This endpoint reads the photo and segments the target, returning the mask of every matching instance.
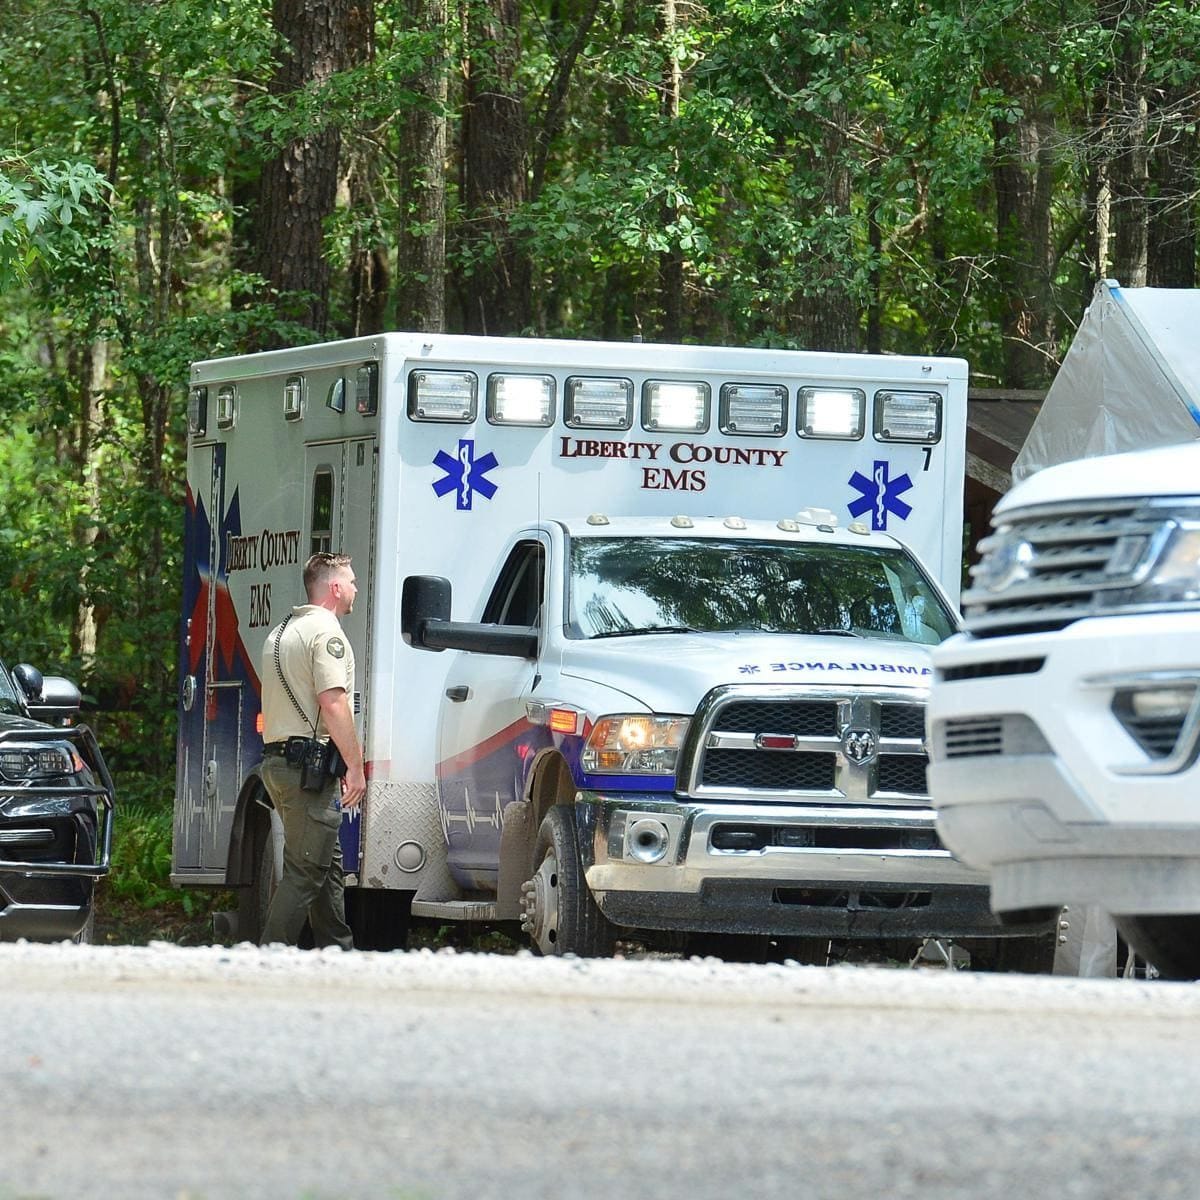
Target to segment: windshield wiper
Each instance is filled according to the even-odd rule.
[[[593,638],[604,638],[623,637],[658,633],[681,634],[703,632],[694,628],[682,625],[674,626],[667,626],[647,626],[605,631],[592,635]]]
[[[837,627],[839,628],[819,628],[813,631],[813,635],[841,636],[855,638],[862,636],[853,630]]]

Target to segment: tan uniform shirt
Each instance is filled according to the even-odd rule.
[[[317,695],[332,688],[344,688],[353,711],[355,665],[353,652],[336,616],[329,610],[317,605],[305,605],[294,608],[281,638],[279,625],[271,631],[264,644],[261,673],[264,744],[281,741],[293,736],[312,736],[315,722],[317,737],[328,738],[329,734],[321,719]],[[279,650],[279,664],[296,701],[305,714],[303,719],[281,682],[275,654],[277,641]]]

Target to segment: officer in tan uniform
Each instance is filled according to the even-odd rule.
[[[261,774],[268,793],[284,827],[284,858],[282,877],[269,907],[261,942],[296,944],[307,918],[311,923],[315,945],[353,949],[352,935],[345,918],[343,870],[339,834],[342,811],[358,807],[366,791],[363,757],[353,721],[354,656],[338,619],[352,612],[357,587],[349,556],[323,552],[313,555],[304,566],[303,581],[309,603],[293,609],[288,618],[269,633],[264,646],[261,671],[264,753]],[[347,763],[342,779],[328,777],[321,791],[303,790],[295,739],[331,740]]]

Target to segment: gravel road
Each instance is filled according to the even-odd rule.
[[[381,954],[226,948],[41,946],[0,945],[4,1025],[0,1063],[0,1199],[86,1196],[180,1200],[235,1198],[438,1200],[823,1198],[1195,1197],[1200,1177],[1200,987],[1164,983],[982,975],[962,972],[726,964],[713,960],[604,962],[428,952]]]

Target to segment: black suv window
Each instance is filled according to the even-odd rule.
[[[20,698],[4,664],[0,661],[0,713],[11,715],[21,715],[23,711]]]

